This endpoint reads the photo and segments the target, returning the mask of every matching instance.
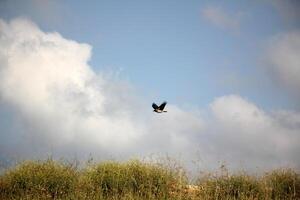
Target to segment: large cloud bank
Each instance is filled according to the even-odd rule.
[[[9,22],[0,20],[0,120],[1,129],[0,136],[0,147],[1,157],[8,156],[33,157],[51,154],[58,156],[76,156],[84,158],[90,154],[104,158],[108,156],[126,158],[134,156],[146,156],[152,153],[167,153],[172,156],[179,156],[187,161],[202,160],[204,166],[210,167],[221,161],[226,161],[231,167],[242,166],[246,168],[267,168],[285,165],[296,167],[300,166],[299,152],[300,130],[300,114],[292,111],[279,111],[268,113],[249,101],[237,95],[230,95],[216,98],[202,115],[200,111],[186,111],[174,105],[168,105],[168,113],[164,115],[154,115],[149,107],[149,103],[137,94],[129,83],[121,80],[110,79],[103,73],[95,73],[88,63],[91,56],[91,46],[66,39],[57,33],[46,33],[42,31],[32,22],[22,19],[16,19]]]
[[[49,151],[57,152],[75,151],[79,153],[106,153],[112,155],[116,153],[122,155],[132,151],[139,152],[137,149],[143,150],[167,147],[176,149],[181,145],[185,144],[185,136],[181,138],[180,133],[189,134],[201,127],[200,119],[173,106],[168,107],[173,113],[167,119],[164,115],[154,117],[149,105],[144,106],[141,100],[136,96],[128,83],[107,78],[104,74],[96,74],[88,64],[91,54],[91,46],[65,39],[57,33],[44,33],[34,24],[28,20],[18,19],[8,23],[0,21],[1,38],[0,42],[1,46],[0,53],[1,66],[0,73],[0,92],[3,105],[11,108],[8,112],[14,112],[13,120],[20,124],[19,130],[15,130],[22,136],[21,145],[17,144],[3,151],[10,152],[33,153],[42,154]],[[179,126],[180,120],[187,121]],[[145,145],[149,147],[145,149],[139,149]],[[153,145],[145,144],[150,140]],[[2,149],[6,141],[2,141]],[[2,135],[5,135],[5,130],[2,130]]]

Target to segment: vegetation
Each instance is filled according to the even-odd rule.
[[[300,199],[300,176],[294,171],[290,169],[280,169],[263,174],[260,176],[251,176],[244,173],[240,173],[230,174],[226,169],[222,168],[220,173],[205,173],[198,177],[196,182],[192,184],[188,182],[188,180],[183,170],[178,168],[156,163],[150,163],[134,160],[123,162],[108,161],[95,164],[89,164],[83,168],[71,164],[50,160],[44,161],[27,161],[5,171],[0,177],[0,199],[114,199],[128,199],[132,200],[139,199],[179,199],[185,200],[218,199],[276,199],[280,200],[285,199]]]

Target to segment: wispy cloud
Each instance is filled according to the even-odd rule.
[[[299,58],[300,52],[300,30],[295,30],[297,31],[292,31],[279,34],[271,38],[268,43],[266,52],[265,57],[267,69],[268,69],[274,81],[275,81],[279,84],[284,86],[294,97],[297,96],[299,97],[300,83],[300,56]]]
[[[20,2],[19,0],[4,0],[0,2],[0,11],[10,16],[25,16],[37,20],[38,23],[41,23],[50,27],[59,27],[63,28],[65,24],[64,22],[68,20],[71,14],[69,7],[67,7],[65,3],[61,1],[51,0],[24,0]]]
[[[283,111],[268,113],[251,102],[237,95],[229,95],[216,98],[207,109],[207,115],[202,114],[198,110],[188,111],[171,104],[167,105],[168,113],[164,115],[157,115],[152,112],[150,106],[152,102],[147,102],[130,88],[134,87],[126,82],[108,78],[102,71],[97,75],[88,64],[91,54],[91,46],[63,38],[59,33],[46,33],[41,30],[32,22],[22,19],[16,19],[8,23],[0,19],[0,109],[10,114],[0,113],[0,121],[10,124],[1,129],[0,151],[2,155],[18,155],[22,157],[29,157],[42,156],[49,153],[55,156],[76,156],[81,159],[91,154],[103,158],[110,156],[126,158],[133,156],[144,156],[154,153],[167,153],[172,156],[181,156],[186,161],[192,161],[198,153],[206,166],[210,167],[223,160],[228,161],[231,167],[239,167],[244,161],[246,169],[258,167],[267,168],[285,165],[300,167],[300,161],[298,157],[299,150],[300,112]],[[11,120],[5,120],[9,116]]]
[[[290,21],[294,21],[298,22],[300,18],[300,1],[296,0],[272,0],[270,1],[269,1],[278,11],[281,16],[285,19]]]
[[[208,21],[214,25],[220,28],[227,29],[233,31],[238,31],[240,26],[240,15],[239,13],[233,14],[228,13],[228,12],[220,7],[209,6],[201,10],[201,12],[202,16]]]

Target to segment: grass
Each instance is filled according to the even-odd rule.
[[[52,160],[48,160],[44,162],[31,161],[27,161],[21,164],[14,168],[7,171],[1,176],[0,183],[0,191],[2,199],[6,198],[10,199],[25,197],[31,198],[40,197],[53,199],[59,197],[66,197],[71,194],[75,192],[78,183],[79,173],[73,167],[64,165],[60,163],[56,162]]]
[[[231,174],[223,168],[219,172],[202,174],[192,186],[189,182],[183,170],[178,168],[156,163],[143,162],[138,160],[132,160],[125,162],[110,161],[91,164],[86,165],[84,168],[79,168],[75,165],[60,162],[49,159],[45,161],[26,161],[12,168],[6,170],[0,177],[0,199],[102,199],[123,200],[156,199],[188,200],[215,199],[240,199],[244,200],[257,199],[300,199],[300,176],[294,171],[290,169],[280,169],[268,172],[258,176],[249,175],[244,172],[240,173]]]

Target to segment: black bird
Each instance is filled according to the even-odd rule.
[[[159,113],[166,112],[168,112],[164,110],[165,106],[166,106],[167,102],[163,102],[160,106],[158,106],[154,103],[153,102],[152,106],[154,110],[152,111]]]

